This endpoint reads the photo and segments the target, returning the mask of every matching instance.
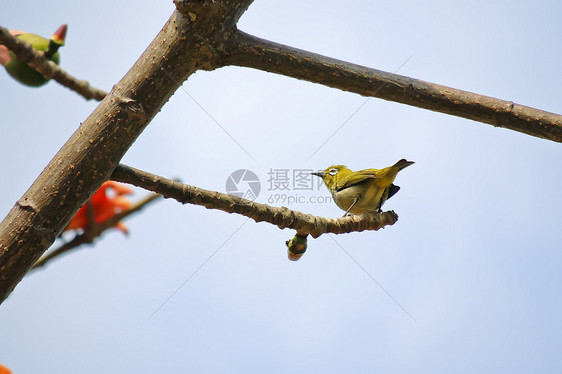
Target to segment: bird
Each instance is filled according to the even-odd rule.
[[[25,63],[17,59],[13,52],[9,50],[6,46],[0,44],[0,64],[4,66],[9,74],[15,79],[27,86],[36,87],[40,87],[49,81],[40,73]],[[36,34],[24,32],[25,31],[10,30],[10,33],[18,38],[31,44],[34,49],[40,51],[44,51],[47,59],[58,65],[60,61],[60,57],[58,51],[59,48],[64,45],[67,29],[67,25],[65,24],[58,28],[49,40]]]
[[[323,179],[324,183],[331,193],[336,204],[339,208],[345,211],[344,217],[350,214],[357,215],[363,215],[373,212],[380,212],[383,205],[386,201],[397,193],[400,187],[393,183],[398,172],[415,163],[405,159],[401,159],[393,165],[382,169],[366,169],[357,171],[353,171],[343,165],[332,165],[322,172],[316,172],[310,173]]]

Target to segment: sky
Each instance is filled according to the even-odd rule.
[[[125,164],[206,189],[226,192],[229,175],[238,170],[250,170],[261,183],[257,201],[326,217],[342,216],[325,187],[294,178],[298,173],[344,163],[353,170],[387,167],[403,157],[417,162],[397,175],[400,192],[384,205],[399,215],[398,223],[379,231],[324,236],[310,241],[308,251],[298,263],[287,260],[285,242],[294,232],[226,213],[164,199],[126,220],[131,235],[109,230],[93,245],[64,256],[26,277],[0,307],[0,361],[16,374],[38,372],[74,373],[183,372],[279,373],[340,372],[435,373],[560,372],[562,264],[560,219],[562,146],[553,142],[459,118],[245,68],[228,67],[192,75],[163,108],[124,157]],[[560,62],[561,2],[505,1],[358,1],[350,8],[337,1],[284,1],[256,0],[240,20],[239,29],[260,37],[354,63],[562,114]],[[107,91],[119,81],[150,43],[173,12],[173,2],[137,1],[64,2],[57,0],[33,5],[1,0],[0,25],[48,36],[64,23],[69,25],[66,44],[61,50],[61,66],[75,76]],[[97,106],[53,81],[38,90],[20,85],[0,69],[0,217],[4,217],[68,138]],[[236,186],[246,192],[250,185],[243,181]],[[136,200],[147,193],[135,188]]]

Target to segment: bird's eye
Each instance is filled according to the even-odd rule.
[[[332,168],[329,172],[328,174],[333,176],[337,174],[338,172],[338,170],[334,168]]]

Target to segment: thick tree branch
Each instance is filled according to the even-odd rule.
[[[203,206],[209,209],[217,209],[230,213],[237,213],[253,219],[257,222],[267,222],[277,226],[282,229],[287,228],[295,229],[299,235],[309,234],[315,238],[325,233],[333,233],[338,234],[371,230],[377,230],[387,225],[393,225],[399,217],[392,210],[381,214],[377,213],[363,218],[357,216],[340,218],[336,219],[319,217],[291,210],[285,207],[273,207],[231,195],[218,192],[205,190],[200,188],[188,185],[123,165],[119,165],[112,174],[111,179],[120,182],[132,184],[160,194],[167,198],[173,198],[184,204],[189,203]]]
[[[365,67],[275,43],[238,31],[237,35],[229,40],[227,64],[254,68],[313,82],[366,96],[378,97],[384,99],[457,116],[517,131],[541,138],[562,143],[562,115],[556,114],[494,98]]]
[[[208,61],[209,50],[217,49],[235,30],[235,23],[252,1],[248,0],[229,1],[195,0],[176,0],[177,8],[158,35],[128,72],[62,147],[25,194],[20,198],[8,215],[0,224],[0,302],[4,301],[25,274],[53,242],[75,214],[110,175],[128,149],[181,83]]]
[[[97,237],[101,236],[102,233],[111,228],[116,226],[120,221],[129,216],[140,211],[148,204],[162,196],[158,194],[151,194],[124,211],[120,212],[101,223],[89,226],[86,231],[75,236],[72,240],[49,252],[40,258],[33,266],[30,270],[34,270],[44,266],[51,261],[59,256],[79,247],[84,244],[92,244]],[[95,222],[92,216],[88,222]]]
[[[26,63],[38,71],[47,79],[53,79],[70,89],[78,93],[88,100],[93,99],[100,101],[106,96],[106,92],[102,90],[90,86],[88,82],[84,80],[79,80],[69,74],[54,63],[46,59],[44,53],[36,50],[28,43],[10,34],[9,30],[0,26],[0,44],[4,45],[15,54],[18,59]]]

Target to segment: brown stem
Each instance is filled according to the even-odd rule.
[[[47,60],[44,53],[36,50],[28,43],[10,34],[9,30],[0,26],[0,44],[4,45],[16,55],[17,59],[27,64],[42,74],[47,79],[53,79],[70,89],[78,93],[88,100],[93,99],[100,101],[106,96],[106,92],[102,90],[90,86],[88,82],[84,80],[79,80],[69,74],[51,61]]]
[[[562,116],[560,115],[490,97],[361,66],[269,41],[238,31],[236,37],[229,39],[227,62],[232,65],[254,68],[317,83],[366,96],[376,97],[478,121],[558,142],[562,142]]]
[[[300,236],[308,234],[315,238],[325,233],[333,233],[338,234],[371,230],[377,230],[387,225],[393,225],[399,217],[392,211],[378,213],[362,218],[357,216],[340,218],[336,219],[319,217],[291,210],[285,207],[273,207],[231,195],[199,188],[168,179],[124,165],[118,165],[110,179],[120,182],[132,184],[160,194],[166,198],[173,198],[182,203],[201,205],[209,209],[216,209],[231,213],[237,213],[253,219],[257,222],[267,222],[277,226],[282,229],[287,228],[295,229]]]

